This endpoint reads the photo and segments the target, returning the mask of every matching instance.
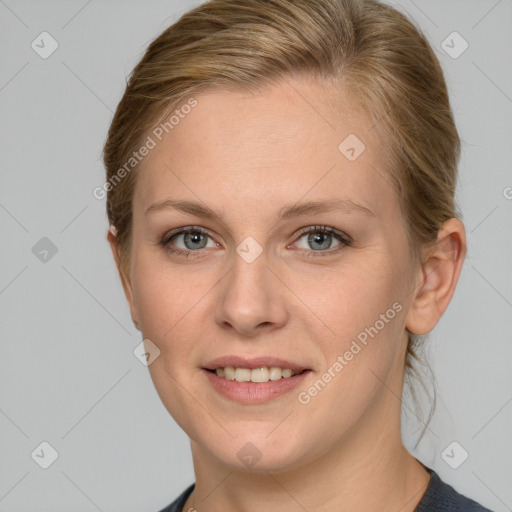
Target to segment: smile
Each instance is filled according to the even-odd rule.
[[[210,371],[215,372],[217,376],[233,381],[242,382],[264,383],[270,381],[276,381],[284,378],[288,378],[300,374],[306,370],[298,371],[294,371],[288,368],[283,369],[275,366],[269,367],[262,367],[253,369],[227,366],[223,368],[218,368]]]

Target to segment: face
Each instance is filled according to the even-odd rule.
[[[272,470],[294,467],[346,444],[354,431],[380,431],[390,416],[389,387],[400,391],[407,339],[405,328],[415,271],[409,257],[406,229],[396,194],[389,182],[385,148],[362,111],[346,96],[333,101],[332,92],[312,81],[286,80],[255,94],[216,90],[196,95],[197,105],[151,151],[139,167],[133,203],[133,231],[130,266],[125,277],[132,316],[144,336],[161,351],[148,370],[166,408],[199,449],[221,463],[233,467],[248,467],[247,454],[260,458],[257,467]],[[209,369],[235,367],[235,381],[229,368],[218,376]],[[304,373],[289,377],[275,367]],[[391,415],[398,415],[400,403],[393,397],[396,406]],[[265,380],[269,382],[244,382],[246,378]]]

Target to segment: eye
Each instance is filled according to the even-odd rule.
[[[311,226],[302,230],[299,234],[299,238],[294,244],[309,257],[320,257],[330,255],[342,249],[346,246],[350,246],[352,242],[349,236],[329,226]],[[171,253],[187,257],[199,257],[203,255],[203,249],[220,247],[220,245],[214,241],[205,229],[198,226],[188,226],[190,227],[176,229],[164,235],[160,243],[165,250]]]
[[[312,257],[322,256],[326,253],[331,254],[351,244],[350,238],[344,234],[331,227],[325,226],[310,226],[301,232],[301,236],[295,244],[300,249],[309,252],[315,252],[318,254],[307,254]]]
[[[212,240],[207,231],[200,227],[193,226],[179,229],[166,234],[161,241],[161,245],[169,252],[190,257],[192,254],[200,252],[201,249],[212,248],[218,247],[220,245]]]

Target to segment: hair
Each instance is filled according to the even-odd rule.
[[[390,165],[389,178],[398,194],[401,210],[405,220],[411,256],[420,262],[422,250],[436,241],[439,228],[447,219],[460,217],[454,202],[460,143],[450,106],[448,92],[440,64],[425,36],[407,17],[392,7],[373,0],[210,0],[188,12],[153,41],[131,74],[110,126],[103,153],[107,177],[107,213],[110,224],[115,227],[123,268],[129,264],[132,227],[132,201],[137,175],[136,166],[119,181],[119,172],[152,129],[181,103],[201,92],[215,87],[239,91],[262,89],[280,79],[310,77],[332,84],[334,91],[347,91],[367,113],[382,140],[386,143]],[[405,359],[405,377],[415,376],[414,360],[423,363],[417,351],[422,338],[408,331],[408,344]]]

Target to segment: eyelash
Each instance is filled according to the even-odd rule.
[[[295,241],[310,233],[323,233],[333,235],[342,244],[333,250],[321,251],[306,250],[298,249],[306,252],[308,258],[317,258],[332,254],[352,245],[352,240],[345,234],[329,226],[310,226],[298,232]],[[200,257],[201,250],[187,250],[172,248],[168,243],[179,235],[190,233],[200,233],[211,238],[207,230],[198,226],[190,226],[185,228],[181,228],[165,235],[159,244],[167,251],[180,256],[188,257]]]

